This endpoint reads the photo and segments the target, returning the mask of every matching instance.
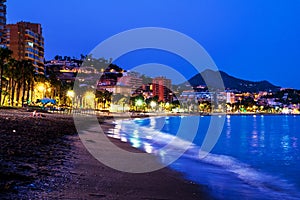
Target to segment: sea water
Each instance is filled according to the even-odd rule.
[[[119,138],[124,141],[128,141],[133,147],[141,149],[148,153],[156,154],[162,163],[167,160],[172,158],[177,150],[184,147],[189,146],[188,150],[177,160],[170,165],[171,168],[183,173],[187,179],[205,186],[215,199],[300,199],[300,152],[299,147],[300,143],[300,116],[288,115],[261,115],[229,116],[225,116],[225,122],[221,133],[214,148],[203,158],[198,156],[210,123],[212,119],[212,116],[198,117],[200,116],[178,117],[157,117],[141,119],[127,120],[117,120],[115,129],[111,131],[111,136]],[[181,123],[190,124],[196,120],[200,119],[198,124],[197,133],[192,141],[187,141],[184,136],[178,137],[177,134]],[[166,149],[162,148],[165,146],[176,138],[176,143]],[[191,134],[188,127],[185,134]]]

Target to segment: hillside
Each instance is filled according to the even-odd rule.
[[[224,83],[225,88],[227,89],[239,91],[244,92],[248,92],[269,91],[277,91],[281,88],[279,87],[274,85],[267,81],[259,81],[257,82],[245,80],[233,77],[222,71],[219,71]],[[207,70],[204,71],[194,76],[188,80],[188,82],[183,83],[178,86],[184,87],[189,84],[193,87],[196,87],[200,85],[205,86],[207,85],[204,80],[203,77],[207,77],[209,81],[208,85],[211,87],[216,87],[216,81],[213,81],[217,79],[218,75],[217,71]]]

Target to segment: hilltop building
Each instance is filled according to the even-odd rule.
[[[13,57],[17,60],[21,60],[23,59],[32,61],[32,62],[36,69],[36,73],[40,74],[44,74],[44,39],[42,35],[42,29],[41,24],[25,22],[19,22],[16,24],[8,24],[6,30],[6,45],[9,49],[13,51]]]
[[[57,57],[57,58],[45,62],[45,76],[49,78],[50,76],[54,76],[55,77],[59,80],[65,83],[74,83],[75,79],[76,76],[78,72],[83,61],[73,58],[72,60],[70,57],[60,58],[62,57]]]

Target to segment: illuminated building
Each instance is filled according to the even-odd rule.
[[[226,103],[228,103],[232,104],[236,102],[235,98],[235,94],[231,92],[226,92]]]
[[[6,19],[6,6],[5,4],[6,0],[0,0],[0,44],[1,46],[5,45],[6,41],[5,33]]]
[[[63,58],[61,58],[50,60],[45,62],[45,76],[49,78],[53,74],[56,78],[64,83],[74,83],[76,76],[78,72],[83,61],[73,58],[72,60],[70,57]],[[83,73],[85,72],[80,72]]]
[[[173,101],[172,100],[173,95],[171,89],[171,80],[164,77],[157,77],[153,79],[152,84],[153,96],[158,96],[158,101],[169,102]]]
[[[42,29],[40,24],[25,22],[19,22],[16,24],[9,24],[6,26],[7,28],[6,38],[7,42],[7,47],[13,51],[13,57],[17,60],[31,60],[36,69],[36,73],[40,74],[44,74],[44,39],[42,35]]]
[[[134,91],[143,86],[143,84],[142,79],[140,74],[136,72],[125,72],[122,77],[118,78],[118,82],[117,84],[122,86],[126,86],[131,88],[131,93],[136,92]]]

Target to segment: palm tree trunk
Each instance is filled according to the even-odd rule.
[[[34,89],[34,81],[32,80],[29,85],[28,88],[29,86],[29,95],[28,99],[32,104],[34,92],[33,87]]]
[[[27,93],[26,100],[28,104],[30,97],[31,84],[31,80],[28,81],[27,89]]]
[[[17,102],[16,106],[19,106],[19,102],[20,98],[21,86],[23,86],[19,83],[18,82],[17,86],[16,90],[17,88],[16,95],[17,93],[16,100],[16,104]]]
[[[23,82],[22,87],[23,85],[22,90],[22,99],[21,97],[22,103],[21,104],[23,108],[24,106],[25,95],[26,89],[26,82],[23,78]]]
[[[5,92],[6,91],[3,98],[2,103],[2,105],[4,105],[6,97],[7,97],[8,92],[7,92],[9,88],[8,80],[6,86]]]
[[[9,105],[12,106],[11,98],[12,94],[12,90],[13,84],[12,86],[13,82],[13,80],[11,77],[9,80],[9,86],[10,84],[9,91],[10,96],[9,101],[10,101]]]
[[[3,69],[4,71],[3,66],[1,66],[0,73],[0,107],[2,105],[1,103],[2,101],[1,102],[2,98],[2,81]]]
[[[15,95],[16,83],[17,82],[13,81],[11,91],[11,106],[14,106]]]

